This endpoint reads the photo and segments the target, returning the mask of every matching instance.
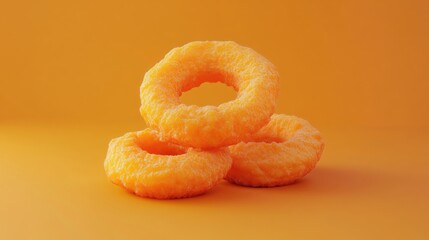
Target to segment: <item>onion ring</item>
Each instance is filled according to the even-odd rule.
[[[279,75],[273,64],[252,49],[241,46],[234,42],[226,41],[202,41],[189,43],[181,47],[171,50],[162,60],[146,73],[140,89],[141,106],[139,111],[150,128],[157,130],[162,141],[167,141],[189,147],[208,149],[226,146],[240,142],[247,135],[255,132],[268,123],[275,109],[275,104],[279,88]],[[200,107],[193,105],[185,105],[180,102],[180,97],[182,93],[200,85],[205,82],[222,82],[234,88],[238,93],[236,99],[216,106],[206,106]]]
[[[231,159],[227,148],[215,150],[205,151],[182,147],[174,144],[159,141],[156,131],[148,129],[141,131],[128,133],[121,137],[114,139],[110,142],[104,165],[105,170],[108,177],[112,182],[123,187],[139,196],[160,199],[168,199],[190,197],[200,195],[210,190],[224,178],[231,165]]]
[[[320,158],[324,148],[324,144],[319,131],[312,126],[305,120],[294,116],[290,116],[274,114],[269,124],[265,126],[256,133],[243,142],[229,147],[233,163],[231,168],[227,175],[226,179],[231,182],[239,185],[255,187],[269,187],[286,185],[292,183],[308,174],[315,166]]]

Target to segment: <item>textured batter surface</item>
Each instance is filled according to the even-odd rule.
[[[209,151],[200,151],[190,148],[186,148],[170,143],[160,142],[156,132],[149,129],[141,131],[128,133],[121,137],[114,139],[110,142],[108,152],[104,164],[105,170],[108,177],[112,182],[123,187],[129,191],[143,197],[162,199],[168,199],[190,197],[202,194],[208,191],[224,178],[231,165],[231,159],[227,149],[221,149]]]
[[[319,131],[310,125],[310,123],[298,117],[274,114],[271,118],[270,122],[255,134],[245,140],[245,141],[230,147],[230,150],[233,161],[232,167],[228,173],[226,179],[231,182],[241,185],[256,187],[266,187],[279,186],[289,184],[303,177],[313,169],[320,158],[323,151],[324,145]]]
[[[140,111],[148,126],[160,133],[161,140],[175,143],[186,146],[198,148],[213,148],[225,146],[237,143],[247,135],[257,131],[268,122],[274,110],[279,88],[279,76],[273,64],[250,48],[244,47],[232,42],[202,41],[189,43],[181,47],[171,50],[162,60],[146,73],[140,89],[141,105]],[[193,105],[186,105],[179,102],[182,92],[187,91],[202,84],[204,82],[222,82],[234,88],[238,93],[236,99],[217,106],[206,106],[200,107]]]

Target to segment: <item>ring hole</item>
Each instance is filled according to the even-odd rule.
[[[210,105],[211,106],[219,106],[220,104],[234,100],[237,96],[236,88],[234,78],[234,76],[226,73],[219,70],[213,70],[207,71],[196,72],[188,76],[183,82],[181,99],[182,103],[189,105],[204,106]]]
[[[160,155],[168,155],[172,156],[181,155],[186,153],[186,151],[184,148],[174,144],[164,142],[148,137],[145,138],[137,139],[136,143],[138,147],[144,151],[145,151],[151,154]]]
[[[237,92],[231,87],[221,82],[205,82],[198,87],[192,88],[188,91],[184,92],[181,97],[181,101],[185,104],[190,105],[205,106],[209,105],[214,106],[219,106],[220,104],[234,100],[237,96]]]

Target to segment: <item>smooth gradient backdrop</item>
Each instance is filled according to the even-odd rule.
[[[429,2],[421,0],[394,1],[269,1],[88,1],[18,0],[0,2],[0,239],[155,239],[159,238],[236,239],[336,238],[341,239],[428,239],[429,201],[429,71]],[[276,112],[296,115],[308,120],[322,132],[326,141],[326,149],[318,168],[301,182],[284,188],[262,189],[243,188],[224,183],[210,193],[198,198],[173,201],[157,201],[138,198],[109,183],[104,174],[102,165],[109,140],[126,132],[142,129],[145,125],[139,114],[139,86],[145,73],[171,49],[194,40],[231,40],[254,49],[274,63],[281,74],[281,90]],[[183,95],[183,101],[190,104],[217,104],[234,98],[235,92],[221,84],[205,84]]]

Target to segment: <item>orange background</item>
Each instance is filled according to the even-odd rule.
[[[428,149],[429,145],[429,27],[428,1],[130,1],[18,1],[0,2],[0,187],[0,239],[91,239],[98,238],[129,239],[174,237],[179,238],[311,238],[393,238],[428,239],[429,203]],[[308,120],[320,129],[325,138],[327,147],[318,168],[301,182],[287,187],[268,189],[241,188],[224,183],[208,194],[198,198],[173,201],[154,201],[135,197],[110,184],[104,175],[102,164],[109,139],[145,127],[139,115],[139,86],[145,72],[158,61],[172,48],[194,40],[232,40],[254,49],[269,59],[277,66],[281,76],[281,93],[276,112],[298,115]],[[197,104],[218,103],[235,97],[230,90],[221,86],[203,86],[183,96],[184,102]]]

